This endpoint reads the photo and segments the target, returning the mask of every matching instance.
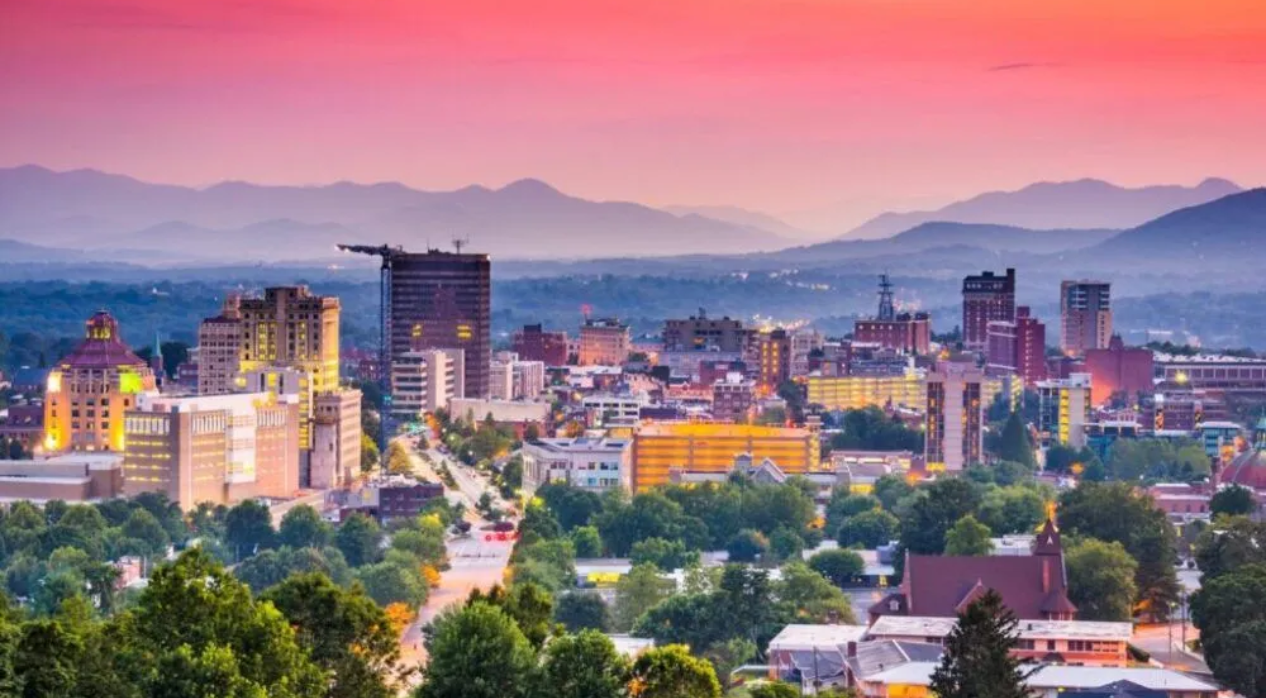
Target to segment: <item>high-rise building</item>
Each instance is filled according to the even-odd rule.
[[[48,373],[44,409],[44,449],[48,452],[71,451],[123,451],[125,447],[124,412],[136,406],[139,398],[157,391],[156,379],[150,367],[124,344],[119,335],[119,324],[108,312],[98,311],[86,323],[85,339]]]
[[[930,352],[931,336],[930,314],[925,312],[911,313],[896,313],[891,281],[886,273],[880,276],[879,306],[877,315],[872,318],[860,319],[855,322],[854,343],[874,344],[880,347],[910,354],[926,354]]]
[[[494,400],[514,400],[514,375],[513,362],[496,358],[490,363],[489,382],[489,397]]]
[[[359,390],[339,390],[317,394],[315,399],[314,414],[314,441],[309,464],[309,486],[318,489],[340,488],[349,486],[361,470],[361,409],[362,395]]]
[[[692,316],[686,319],[671,319],[666,321],[663,330],[663,351],[670,352],[702,351],[723,352],[742,352],[745,348],[752,331],[746,328],[741,321],[725,317],[719,319],[707,317],[705,309],[700,308],[697,316]]]
[[[1058,444],[1078,449],[1086,445],[1086,426],[1091,420],[1091,393],[1092,379],[1090,374],[1076,373],[1069,378],[1039,382],[1037,388],[1039,399],[1039,428],[1042,444],[1046,446]]]
[[[1113,329],[1110,290],[1110,282],[1081,280],[1077,281],[1062,281],[1061,286],[1061,324],[1060,347],[1067,355],[1083,355],[1086,350],[1108,348]]]
[[[694,473],[727,474],[735,468],[735,460],[741,456],[749,456],[754,463],[760,463],[769,458],[785,474],[804,474],[822,469],[819,434],[810,429],[736,424],[704,423],[656,423],[642,426],[635,434],[632,459],[633,467],[632,483],[635,491],[669,483],[673,470]]]
[[[518,360],[513,365],[514,397],[518,399],[533,400],[538,398],[545,389],[546,366],[545,362]]]
[[[983,372],[971,365],[954,363],[941,363],[935,372],[928,374],[925,440],[925,459],[928,470],[956,472],[963,470],[970,464],[983,462],[983,429],[985,402],[984,388],[985,378]]]
[[[762,390],[773,393],[780,385],[791,378],[791,367],[792,351],[790,335],[786,330],[780,328],[767,331],[762,331],[756,334],[753,340],[756,367],[758,367],[757,380]]]
[[[962,330],[964,346],[971,350],[982,351],[987,348],[988,336],[988,324],[993,321],[1014,322],[1016,311],[1015,305],[1016,277],[1014,268],[1007,268],[1005,276],[997,276],[991,271],[986,271],[982,274],[969,276],[964,279],[962,290],[963,302]]]
[[[565,366],[568,362],[568,338],[565,332],[544,331],[541,324],[526,325],[520,330],[515,332],[512,338],[512,349],[522,360],[543,362],[547,367]]]
[[[388,260],[390,300],[390,352],[392,361],[411,351],[438,349],[459,349],[464,351],[464,369],[463,388],[467,396],[486,398],[489,393],[489,373],[491,358],[491,267],[488,255],[430,250],[425,253],[394,252]]]
[[[1127,404],[1134,404],[1139,393],[1151,392],[1154,388],[1154,355],[1150,349],[1126,347],[1120,335],[1114,335],[1105,349],[1087,349],[1083,362],[1085,370],[1091,375],[1092,401],[1095,406],[1106,404],[1117,393],[1123,394]]]
[[[452,399],[462,397],[466,394],[463,383],[467,374],[464,364],[464,352],[458,349],[405,352],[393,361],[391,378],[393,399],[391,414],[396,423],[414,422],[420,420],[423,413],[448,408]]]
[[[238,391],[236,380],[241,370],[241,361],[245,348],[242,339],[243,329],[239,309],[240,297],[230,296],[226,300],[219,316],[204,319],[199,325],[197,355],[197,392],[201,395],[214,395],[229,394]]]
[[[148,396],[122,416],[127,446],[124,455],[124,494],[130,497],[143,492],[162,492],[187,511],[201,502],[224,504],[256,497],[291,497],[299,487],[299,407],[293,396],[283,398],[267,393],[243,393],[230,395],[175,398]]]
[[[1032,315],[1029,306],[1018,306],[1014,321],[991,321],[988,326],[987,365],[991,372],[1015,373],[1027,384],[1031,385],[1047,377],[1045,350],[1045,325]]]
[[[620,365],[626,360],[630,351],[631,341],[629,326],[614,318],[597,319],[587,318],[580,328],[580,341],[578,361],[579,365]]]

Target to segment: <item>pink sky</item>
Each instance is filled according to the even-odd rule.
[[[275,183],[396,180],[432,190],[536,176],[578,196],[652,203],[732,204],[784,214],[829,208],[841,212],[841,225],[884,208],[932,203],[1029,182],[1095,176],[1130,185],[1227,177],[1249,186],[1266,180],[1266,12],[1253,0],[579,0],[5,0],[0,8],[0,166],[34,162],[58,169],[93,167],[155,181],[201,185],[228,178]]]

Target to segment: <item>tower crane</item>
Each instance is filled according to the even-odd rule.
[[[337,248],[343,252],[381,257],[380,280],[380,325],[379,348],[379,381],[383,405],[380,416],[380,428],[379,447],[382,459],[386,457],[393,427],[391,420],[392,399],[391,382],[391,276],[393,262],[396,255],[403,252],[403,248],[384,245],[376,246],[353,244],[338,244]]]

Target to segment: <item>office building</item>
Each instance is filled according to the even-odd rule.
[[[1087,350],[1107,348],[1113,331],[1110,290],[1109,282],[1082,280],[1080,281],[1062,281],[1060,298],[1061,322],[1060,349],[1070,356],[1082,356]]]
[[[546,364],[540,361],[520,360],[513,364],[514,399],[536,400],[544,391],[546,383]]]
[[[522,360],[543,362],[548,368],[568,365],[568,338],[566,332],[544,331],[541,324],[525,325],[522,329],[515,332],[512,337],[512,349]]]
[[[1091,421],[1091,390],[1092,382],[1090,374],[1078,373],[1067,378],[1040,382],[1036,386],[1040,401],[1039,416],[1039,429],[1042,445],[1049,446],[1057,444],[1079,449],[1087,445],[1086,427]]]
[[[482,398],[488,396],[491,353],[491,267],[488,255],[430,250],[425,253],[393,252],[384,263],[388,267],[390,295],[390,355],[393,362],[406,353],[439,349],[458,349],[464,352],[463,395]]]
[[[825,337],[816,330],[806,327],[802,327],[794,330],[790,333],[791,343],[791,361],[790,372],[793,377],[807,376],[810,372],[811,357],[822,352],[825,342]]]
[[[489,376],[489,398],[496,400],[510,400],[515,399],[514,392],[514,373],[512,362],[494,358],[490,365]]]
[[[931,334],[930,316],[927,312],[909,313],[897,313],[893,296],[892,285],[887,274],[880,275],[879,307],[876,317],[856,320],[853,339],[855,343],[869,344],[907,354],[926,354],[930,352]]]
[[[87,321],[84,340],[48,373],[45,392],[44,421],[45,434],[43,444],[45,452],[80,451],[123,451],[126,443],[123,416],[142,396],[157,392],[157,383],[151,368],[125,345],[119,335],[119,323],[108,313],[100,310]]]
[[[496,400],[536,399],[544,390],[546,365],[540,361],[523,361],[513,352],[498,352],[490,367],[490,398]]]
[[[760,463],[768,459],[786,474],[805,474],[821,470],[819,437],[815,430],[800,428],[712,423],[656,423],[643,426],[634,434],[632,485],[637,492],[672,481],[673,472],[726,474],[735,469],[736,457],[750,457],[751,462]]]
[[[1114,335],[1106,348],[1086,349],[1083,363],[1085,372],[1090,373],[1092,386],[1092,404],[1096,406],[1106,405],[1115,394],[1123,398],[1126,405],[1135,405],[1139,393],[1150,393],[1154,388],[1154,365],[1153,352],[1145,348],[1127,348],[1119,335]]]
[[[123,488],[122,452],[102,452],[90,453],[81,451],[64,453],[36,460],[10,460],[0,457],[0,505],[23,500],[41,504],[56,500],[73,503],[103,501],[119,497]]]
[[[225,301],[221,314],[215,317],[204,319],[199,326],[196,357],[197,373],[197,393],[203,395],[214,395],[229,394],[238,391],[236,380],[241,369],[241,361],[245,347],[242,340],[243,327],[238,309],[240,297],[231,296]]]
[[[1019,376],[1026,384],[1031,385],[1047,378],[1046,362],[1045,325],[1032,315],[1029,306],[1018,306],[1014,320],[997,320],[989,322],[987,330],[987,366],[992,374],[1010,373]]]
[[[631,340],[629,327],[615,318],[607,318],[599,319],[587,318],[581,326],[578,359],[579,365],[586,366],[600,365],[605,366],[615,366],[623,364],[630,352]]]
[[[782,328],[765,331],[761,331],[754,336],[752,353],[754,354],[757,368],[757,382],[762,391],[769,393],[773,392],[783,383],[791,378],[792,345],[789,333]]]
[[[523,448],[523,475],[525,492],[533,492],[542,485],[552,482],[563,482],[588,491],[600,492],[617,488],[628,490],[630,485],[632,443],[627,439],[594,439],[581,437],[543,439],[525,444]]]
[[[752,331],[746,328],[741,321],[725,317],[719,319],[707,317],[705,309],[700,308],[697,316],[692,316],[686,319],[671,319],[666,321],[663,330],[663,351],[670,352],[706,351],[735,353],[744,351]]]
[[[847,376],[810,376],[807,380],[807,404],[818,404],[829,410],[841,410],[862,409],[866,407],[924,409],[926,402],[926,389],[923,372],[906,366],[899,374],[886,374]]]
[[[712,416],[718,422],[748,423],[753,415],[755,386],[753,382],[744,378],[741,373],[730,373],[725,380],[715,382],[712,387],[713,391]]]
[[[983,462],[984,374],[973,366],[953,363],[941,363],[935,371],[927,376],[925,443],[925,460],[928,471],[959,472],[974,463]]]
[[[299,406],[293,397],[283,398],[267,393],[241,393],[230,395],[176,398],[146,397],[124,416],[127,446],[123,464],[124,494],[131,497],[144,492],[161,492],[188,511],[201,502],[225,504],[256,497],[287,498],[299,488]]]
[[[978,275],[967,276],[964,280],[962,288],[963,311],[962,328],[964,345],[968,350],[983,351],[987,348],[989,323],[995,321],[1014,322],[1016,315],[1015,297],[1016,287],[1016,277],[1014,268],[1008,268],[1004,276],[997,276],[990,270]]]
[[[359,390],[337,390],[318,394],[315,399],[314,414],[314,443],[310,456],[308,481],[310,486],[317,489],[326,489],[348,487],[361,471],[361,421],[362,395]]]
[[[1252,400],[1259,400],[1266,396],[1266,358],[1257,358],[1203,354],[1192,356],[1156,354],[1154,359],[1157,376],[1161,379],[1160,389],[1167,391],[1200,390],[1220,399],[1230,396]]]
[[[448,408],[451,400],[462,397],[465,393],[463,381],[469,373],[465,370],[465,354],[461,349],[431,350],[405,352],[394,359],[391,369],[392,401],[391,410],[392,418],[398,423],[418,422],[424,413]]]

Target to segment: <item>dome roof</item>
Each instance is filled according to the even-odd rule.
[[[125,367],[145,367],[146,363],[132,352],[120,339],[118,322],[105,310],[96,312],[85,324],[85,338],[72,352],[62,359],[59,365],[65,369],[107,369]]]

